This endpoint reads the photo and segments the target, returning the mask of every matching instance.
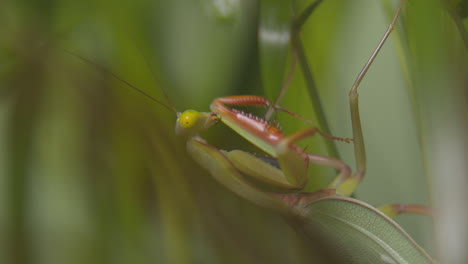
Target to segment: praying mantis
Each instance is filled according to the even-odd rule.
[[[366,171],[366,160],[363,134],[360,122],[357,90],[367,71],[394,27],[403,5],[402,0],[387,31],[357,79],[350,92],[350,105],[353,130],[353,141],[357,162],[357,172],[353,173],[348,165],[336,158],[307,153],[294,143],[317,134],[329,139],[350,142],[350,139],[336,137],[323,133],[319,128],[311,127],[286,136],[276,127],[262,119],[227,106],[271,106],[277,111],[288,111],[262,97],[256,96],[232,96],[215,99],[211,106],[211,112],[200,112],[193,110],[187,110],[178,114],[174,107],[166,105],[133,86],[134,89],[169,109],[177,113],[175,132],[186,137],[188,152],[198,164],[208,170],[217,181],[241,197],[257,205],[274,211],[288,218],[298,218],[304,221],[318,221],[321,212],[323,216],[339,214],[338,209],[345,211],[354,210],[353,216],[358,215],[381,220],[385,226],[404,238],[394,239],[400,243],[406,242],[411,250],[410,256],[399,254],[386,256],[395,261],[416,259],[414,263],[432,263],[431,258],[421,249],[393,222],[384,215],[393,216],[402,213],[412,213],[429,214],[430,210],[424,206],[412,205],[387,205],[380,207],[380,211],[362,202],[349,198],[362,180]],[[223,123],[271,156],[278,161],[280,167],[273,166],[252,154],[238,150],[222,151],[211,145],[201,138],[200,133],[210,128],[219,122]],[[263,191],[244,177],[245,174],[258,180],[286,190],[301,190],[309,180],[307,172],[310,163],[331,167],[338,171],[338,175],[327,188],[314,193],[272,193]],[[385,240],[383,232],[376,237]],[[307,230],[308,225],[304,224],[303,230]],[[390,244],[398,242],[387,242]]]

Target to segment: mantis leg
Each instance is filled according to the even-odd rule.
[[[388,205],[383,205],[378,207],[378,209],[388,216],[392,218],[401,214],[409,213],[410,214],[417,214],[421,215],[432,216],[434,215],[433,208],[422,205],[414,204],[386,204]]]
[[[355,181],[351,176],[351,171],[348,165],[341,161],[334,158],[318,155],[306,153],[293,143],[314,135],[318,133],[326,138],[340,140],[340,139],[323,133],[316,127],[307,128],[288,136],[283,139],[275,146],[276,152],[276,157],[279,163],[280,168],[271,165],[259,158],[249,153],[238,150],[223,153],[230,163],[240,171],[261,181],[280,187],[287,189],[302,189],[308,182],[308,161],[315,163],[313,164],[328,166],[337,169],[340,173],[336,178],[327,188],[336,189],[336,193],[340,195],[350,195],[348,186]]]
[[[357,172],[349,179],[343,182],[336,187],[347,195],[351,195],[356,189],[366,173],[367,165],[365,147],[364,139],[362,131],[359,109],[358,93],[357,90],[361,82],[377,55],[381,48],[392,31],[395,25],[403,6],[404,0],[401,0],[400,4],[387,30],[364,67],[355,81],[349,93],[350,108],[353,133]]]
[[[238,150],[234,150],[229,152],[223,152],[233,165],[240,171],[259,180],[284,189],[302,189],[308,182],[308,161],[313,162],[315,164],[328,166],[336,169],[340,171],[339,175],[328,188],[334,189],[349,179],[351,174],[349,166],[343,162],[334,158],[318,155],[306,153],[293,143],[308,137],[312,137],[317,133],[327,138],[337,140],[344,140],[342,139],[325,134],[315,127],[310,127],[283,138],[275,147],[276,151],[276,157],[279,163],[280,168],[271,165],[259,158],[249,153]],[[346,195],[347,193],[337,188],[337,193],[341,195]]]
[[[310,127],[302,130],[286,137],[276,146],[277,156],[279,162],[282,169],[286,175],[291,175],[288,177],[308,177],[307,172],[308,163],[304,163],[304,160],[308,162],[312,162],[315,164],[327,166],[337,169],[339,173],[335,180],[327,187],[331,189],[336,189],[336,193],[340,195],[350,195],[345,189],[339,188],[341,184],[343,184],[349,181],[351,174],[351,169],[347,164],[335,158],[312,154],[302,152],[294,143],[305,138],[313,136],[317,133],[327,138],[334,139],[339,139],[332,136],[327,135],[323,133],[316,127]],[[305,172],[299,171],[300,170],[305,170]]]

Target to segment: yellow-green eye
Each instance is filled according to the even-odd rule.
[[[200,112],[193,110],[186,110],[181,114],[179,118],[179,122],[180,126],[186,129],[193,128],[197,123],[201,115]]]

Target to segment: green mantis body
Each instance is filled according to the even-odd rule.
[[[360,120],[357,89],[359,85],[383,44],[390,34],[401,10],[402,6],[400,5],[387,31],[369,60],[361,72],[351,90],[349,95],[357,168],[357,172],[352,173],[350,167],[342,161],[329,157],[307,153],[294,143],[317,133],[328,139],[344,141],[348,142],[352,140],[326,135],[315,127],[307,128],[287,136],[283,134],[280,130],[263,119],[229,107],[244,106],[266,106],[283,110],[280,106],[274,105],[264,98],[257,96],[234,96],[215,99],[211,105],[211,112],[199,112],[191,109],[178,114],[175,132],[187,136],[187,147],[193,158],[200,164],[212,172],[229,175],[233,177],[215,176],[219,181],[230,189],[244,198],[259,205],[271,208],[277,205],[265,205],[272,195],[258,190],[255,186],[248,182],[242,174],[247,175],[280,188],[292,190],[300,190],[308,183],[307,171],[309,163],[328,166],[336,169],[339,173],[335,180],[329,184],[327,194],[331,193],[343,196],[350,196],[362,180],[366,171],[366,156]],[[202,131],[208,129],[220,120],[233,130],[269,155],[277,159],[281,170],[250,154],[239,150],[229,151],[219,151],[205,142],[198,134]],[[397,206],[382,206],[388,215],[395,215],[403,212],[430,213],[414,206]],[[225,171],[215,165],[224,163]],[[324,193],[323,191],[317,194],[320,198]],[[315,194],[309,194],[312,198]]]
[[[278,204],[269,200],[276,199],[273,195],[260,191],[247,181],[241,174],[246,174],[257,179],[284,189],[302,189],[308,182],[307,168],[309,162],[333,167],[339,170],[340,174],[329,188],[336,188],[341,194],[353,193],[347,189],[341,190],[340,186],[352,186],[349,179],[351,174],[350,169],[347,165],[337,159],[307,153],[301,150],[294,142],[317,133],[322,133],[316,128],[308,128],[292,135],[286,136],[278,129],[264,120],[238,110],[229,109],[225,104],[236,105],[249,105],[266,106],[270,105],[269,101],[263,97],[253,96],[236,96],[216,99],[211,106],[212,113],[200,113],[190,109],[180,114],[176,124],[176,133],[189,135],[187,146],[189,152],[195,160],[214,174],[226,175],[230,173],[232,177],[221,176],[218,178],[223,184],[243,197],[259,205],[274,209]],[[201,129],[206,129],[220,121],[226,124],[238,133],[270,155],[278,160],[281,170],[250,154],[239,150],[220,152],[202,140],[196,133]],[[223,166],[227,171],[220,170],[221,163],[227,163]]]

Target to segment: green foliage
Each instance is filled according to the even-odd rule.
[[[278,53],[264,49],[258,38],[262,12],[276,1],[225,0],[175,1],[43,1],[6,1],[0,5],[0,192],[0,263],[310,263],[315,257],[308,244],[279,216],[241,199],[216,182],[186,154],[184,140],[174,135],[174,115],[98,69],[63,51],[71,50],[103,66],[164,102],[163,86],[178,110],[191,109],[206,110],[214,97],[238,94],[277,95],[262,90],[262,85],[273,85],[286,77],[289,66],[283,65],[288,47],[283,45]],[[408,203],[435,204],[441,212],[434,244],[430,219],[418,216],[404,216],[396,220],[418,243],[448,263],[465,263],[467,257],[448,242],[447,233],[457,246],[466,240],[466,181],[467,122],[466,117],[467,51],[459,21],[455,23],[438,0],[408,0],[402,20],[364,81],[360,91],[362,122],[368,150],[368,173],[357,193],[359,199],[371,204]],[[355,78],[389,23],[389,13],[380,1],[365,0],[353,1],[325,0],[305,23],[301,36],[307,58],[321,97],[326,120],[335,136],[349,137],[351,133],[347,94]],[[312,120],[318,120],[301,73],[298,69],[282,105]],[[255,149],[223,126],[219,126],[202,135],[213,145],[223,149]],[[315,138],[303,143],[309,152],[328,154],[323,139]],[[286,134],[306,126],[299,120],[279,115]],[[336,173],[328,168],[312,166],[310,174],[325,183]],[[346,164],[355,164],[351,145],[337,144],[338,151]],[[298,13],[312,3],[300,0],[289,6]],[[272,61],[279,63],[265,75],[265,64]],[[290,13],[270,7],[284,18]],[[398,1],[386,1],[393,9]],[[308,186],[309,191],[322,186]]]

